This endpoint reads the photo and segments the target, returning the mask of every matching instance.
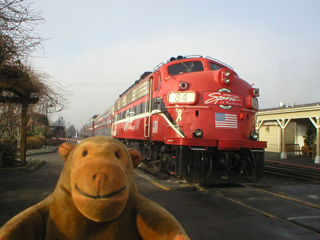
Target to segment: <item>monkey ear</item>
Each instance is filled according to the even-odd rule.
[[[135,149],[128,149],[130,156],[131,156],[134,168],[138,167],[138,166],[140,163],[142,159],[142,157],[139,151]]]
[[[72,150],[76,145],[75,143],[69,142],[65,142],[61,144],[58,149],[58,152],[61,158],[65,161],[66,161],[69,155]]]

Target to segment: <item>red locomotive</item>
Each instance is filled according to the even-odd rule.
[[[112,109],[106,110],[111,113],[104,118],[102,115],[91,122],[92,131],[88,135],[98,135],[97,131],[100,130],[100,134],[107,134],[101,130],[110,128],[112,122],[111,135],[129,146],[140,150],[145,161],[154,166],[157,171],[165,170],[189,181],[206,185],[213,183],[255,182],[260,179],[263,173],[264,161],[264,150],[267,142],[257,141],[258,135],[255,131],[255,114],[258,109],[258,102],[259,90],[240,78],[232,68],[217,60],[209,57],[193,56],[184,57],[179,56],[175,58],[171,58],[167,63],[161,63],[151,72],[146,72],[128,89],[117,99]],[[111,124],[99,125],[99,121],[110,121]]]

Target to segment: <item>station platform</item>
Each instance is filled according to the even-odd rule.
[[[271,162],[275,162],[285,164],[292,165],[303,168],[311,168],[320,171],[320,164],[318,164],[314,163],[314,158],[313,160],[311,156],[305,156],[301,154],[302,155],[297,155],[293,153],[288,153],[287,158],[288,159],[281,159],[280,157],[280,153],[270,152],[265,152],[265,160],[266,162],[270,161]]]

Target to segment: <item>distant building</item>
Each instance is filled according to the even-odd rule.
[[[66,136],[66,134],[65,127],[61,126],[51,126],[49,127],[51,130],[51,137],[61,138],[65,138]]]
[[[294,146],[298,149],[305,145],[304,140],[305,140],[304,136],[314,136],[314,141],[310,148],[316,147],[315,163],[320,163],[320,150],[319,146],[320,142],[320,103],[313,103],[311,104],[300,105],[290,104],[281,104],[279,108],[262,109],[257,113],[256,126],[257,130],[259,133],[259,140],[265,141],[269,142],[266,151],[276,152],[280,153],[282,158],[287,158],[288,152],[286,148]],[[300,151],[292,151],[292,154],[300,154]]]

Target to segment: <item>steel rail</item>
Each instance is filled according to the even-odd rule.
[[[320,183],[320,170],[315,169],[311,168],[305,168],[297,166],[283,164],[279,163],[271,162],[266,161],[265,164],[264,168],[264,172],[266,173],[288,177],[294,178],[296,179],[312,181]]]

